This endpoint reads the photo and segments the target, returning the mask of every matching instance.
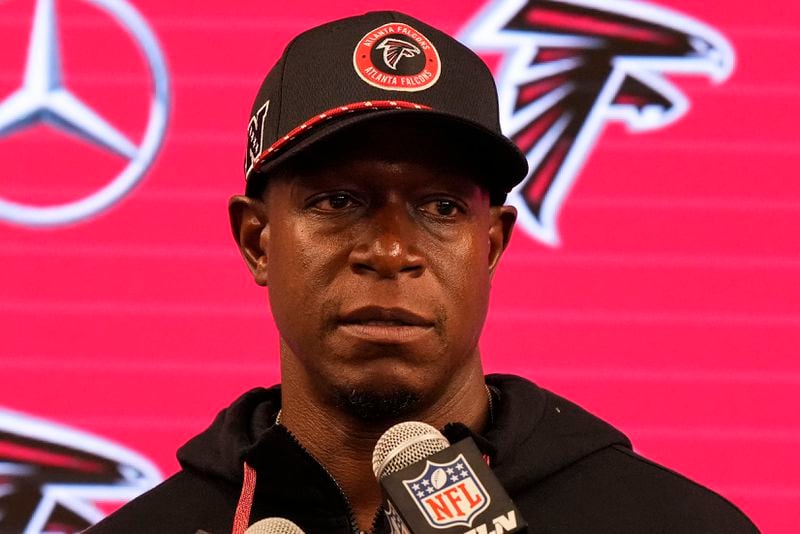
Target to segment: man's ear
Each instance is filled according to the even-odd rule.
[[[269,237],[269,226],[266,211],[266,206],[262,200],[239,195],[229,198],[229,214],[232,233],[244,259],[253,276],[256,283],[262,286],[266,286],[268,282],[267,275],[267,267],[268,263],[267,248]]]
[[[517,211],[514,206],[506,205],[500,206],[490,206],[491,226],[489,230],[489,267],[490,275],[493,275],[495,270],[504,251],[509,243],[514,225],[517,217]]]

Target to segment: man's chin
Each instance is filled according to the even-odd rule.
[[[391,422],[404,420],[416,413],[420,407],[421,399],[419,394],[409,389],[400,388],[386,389],[360,387],[358,388],[342,388],[336,390],[336,403],[338,407],[352,416],[365,422],[372,423]]]

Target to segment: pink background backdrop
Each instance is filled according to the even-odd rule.
[[[800,76],[796,58],[800,45],[800,4],[791,0],[710,2],[664,0],[662,5],[693,16],[716,28],[733,43],[738,67],[727,82],[716,87],[702,77],[672,77],[693,105],[685,118],[665,129],[634,135],[619,125],[607,125],[560,214],[561,247],[550,249],[518,230],[495,280],[492,307],[481,344],[488,372],[515,372],[572,399],[626,431],[641,452],[722,493],[743,509],[765,533],[791,533],[800,528],[800,362],[800,238],[800,142],[798,135]],[[175,448],[207,425],[217,411],[246,389],[279,381],[276,362],[277,340],[263,291],[254,285],[229,235],[226,211],[227,196],[244,190],[241,168],[248,114],[256,88],[289,39],[312,24],[391,5],[456,34],[484,4],[485,0],[378,2],[135,1],[156,34],[167,60],[171,84],[171,113],[163,148],[141,183],[116,206],[91,219],[69,226],[36,229],[0,222],[0,406],[61,422],[115,440],[153,460],[166,475],[176,470]],[[78,0],[58,1],[65,80],[69,87],[130,137],[139,141],[145,124],[151,80],[137,45],[105,12]],[[0,197],[43,205],[78,198],[100,186],[124,166],[124,160],[40,126],[0,140]],[[0,8],[0,100],[20,86],[34,2],[6,0]]]

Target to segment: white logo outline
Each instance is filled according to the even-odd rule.
[[[529,176],[509,194],[508,202],[518,207],[518,223],[533,238],[548,246],[555,247],[561,243],[556,223],[559,213],[586,160],[597,142],[606,122],[615,121],[623,122],[634,133],[661,128],[678,120],[689,110],[690,105],[684,93],[665,78],[665,74],[706,74],[715,83],[721,83],[729,77],[735,66],[735,54],[729,41],[715,29],[691,17],[664,7],[637,0],[560,0],[562,4],[626,15],[679,30],[698,38],[697,44],[706,43],[710,45],[707,53],[694,58],[676,57],[615,56],[612,70],[558,171],[545,197],[538,217],[532,213],[523,196],[523,189],[550,148],[563,131],[570,119],[566,116],[555,122],[537,144],[526,154],[530,169]],[[533,61],[540,46],[559,46],[592,49],[602,46],[601,40],[580,36],[505,29],[507,24],[530,0],[497,0],[488,3],[461,31],[459,38],[468,46],[479,52],[500,53],[503,57],[495,77],[498,87],[501,126],[505,134],[511,137],[574,90],[576,86],[567,84],[557,87],[519,110],[514,109],[520,85],[551,74],[555,68],[566,72],[575,67],[578,60],[569,58],[544,64]],[[668,109],[651,106],[638,110],[633,106],[614,104],[613,99],[627,76],[635,79],[659,93],[671,104]]]
[[[128,501],[150,489],[163,480],[160,470],[142,455],[104,438],[49,421],[0,407],[0,432],[8,432],[55,446],[66,445],[117,463],[124,469],[120,471],[120,480],[112,485],[72,483],[51,483],[42,486],[41,498],[22,534],[40,534],[56,506],[62,506],[91,523],[97,523],[106,515],[89,501],[95,500],[102,501],[113,500]],[[6,463],[0,461],[0,474],[26,475],[25,468]]]
[[[127,166],[114,178],[98,190],[83,198],[66,203],[47,206],[33,206],[0,198],[0,220],[27,226],[54,226],[74,223],[108,209],[119,201],[135,187],[152,163],[164,139],[169,112],[169,81],[166,64],[157,39],[145,20],[133,6],[124,0],[84,0],[108,13],[127,30],[139,45],[145,57],[153,83],[148,122],[138,147],[69,91],[62,83],[55,0],[37,0],[27,56],[25,73],[22,87],[0,101],[0,138],[15,131],[39,122],[45,122],[55,127],[129,159]]]

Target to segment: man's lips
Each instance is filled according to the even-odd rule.
[[[376,306],[365,306],[343,314],[340,317],[340,323],[346,324],[359,325],[394,326],[431,327],[434,325],[434,321],[404,308],[393,307],[389,308]]]
[[[402,308],[388,308],[372,306],[355,309],[340,316],[339,323],[339,329],[351,336],[375,343],[407,343],[427,334],[433,330],[434,321],[421,315]]]

